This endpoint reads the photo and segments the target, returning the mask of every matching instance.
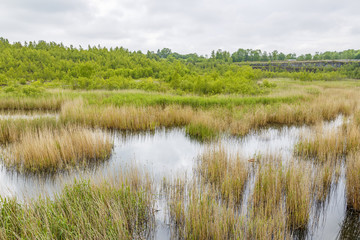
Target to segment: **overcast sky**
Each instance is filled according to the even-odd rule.
[[[12,42],[41,40],[61,42],[67,45],[82,46],[86,48],[89,44],[109,47],[122,46],[131,50],[152,51],[166,47],[180,53],[186,53],[195,52],[199,54],[210,54],[211,50],[224,49],[232,52],[240,48],[249,48],[270,51],[276,49],[287,53],[292,52],[299,54],[326,50],[337,51],[353,48],[360,49],[360,0],[245,0],[104,0],[0,0],[0,36],[8,39]]]

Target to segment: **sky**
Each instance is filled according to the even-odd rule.
[[[211,51],[219,49],[233,52],[240,48],[260,49],[264,51],[270,51],[277,50],[286,53],[295,53],[299,54],[329,51],[338,51],[360,48],[360,0],[250,0],[105,0],[1,0],[0,5],[0,36],[6,38],[11,42],[37,41],[42,40],[49,41],[87,48],[87,46],[124,47],[132,51],[140,50],[144,52],[165,48],[170,48],[174,52],[183,53],[197,53],[203,55],[210,55]]]

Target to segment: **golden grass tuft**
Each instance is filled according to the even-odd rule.
[[[32,110],[49,111],[59,111],[61,108],[62,103],[66,100],[65,99],[64,97],[60,95],[56,95],[52,96],[48,96],[32,98],[33,97],[1,97],[0,105],[0,109],[3,110],[21,110],[28,111]]]
[[[351,153],[347,158],[346,182],[347,201],[348,207],[349,207],[357,211],[360,211],[360,152],[356,152],[358,153]]]
[[[120,107],[108,106],[96,107],[98,106],[87,106],[82,99],[78,99],[66,103],[62,106],[61,113],[61,120],[66,123],[74,123],[94,127],[98,127],[111,129],[128,130],[143,130],[154,129],[160,126],[168,127],[177,126],[182,126],[188,124],[194,112],[190,107],[170,106],[164,108],[160,107],[146,107],[124,106]]]
[[[213,147],[209,149],[202,154],[199,159],[199,164],[198,168],[204,182],[209,183],[218,190],[221,194],[222,199],[228,202],[232,201],[237,204],[241,203],[244,192],[245,185],[247,181],[248,177],[248,165],[247,161],[243,160],[238,156],[231,156],[226,152],[224,148],[220,146],[221,147]]]
[[[336,160],[342,155],[346,153],[345,145],[345,137],[343,131],[340,129],[333,129],[325,131],[324,131],[322,127],[315,129],[315,132],[306,136],[302,136],[298,142],[295,147],[295,152],[296,154],[306,158],[313,158],[320,161],[320,162],[324,162],[328,160]]]
[[[311,174],[310,169],[306,166],[300,165],[298,162],[297,164],[291,163],[286,170],[284,183],[285,191],[285,203],[286,207],[287,223],[292,229],[305,228],[309,221],[312,193],[311,188],[312,190]]]
[[[13,144],[8,147],[5,162],[8,166],[16,166],[19,170],[23,170],[33,172],[53,172],[59,169],[63,169],[70,165],[74,165],[78,163],[85,163],[91,160],[103,160],[108,158],[111,154],[113,143],[111,138],[108,134],[98,130],[92,130],[83,128],[73,127],[54,131],[47,129],[40,132],[27,132],[22,136],[20,141]]]
[[[0,120],[0,144],[7,144],[15,142],[20,140],[23,135],[28,132],[39,132],[45,129],[59,129],[63,127],[61,123],[54,118],[48,117],[40,117],[42,118],[28,119],[4,119]]]

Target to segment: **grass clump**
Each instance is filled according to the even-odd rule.
[[[314,133],[306,137],[302,137],[298,142],[295,147],[295,153],[303,157],[315,159],[324,162],[330,160],[336,160],[354,151],[358,151],[360,148],[360,127],[355,124],[353,120],[351,122],[343,124],[342,128],[340,128],[329,130],[324,130],[322,126],[315,129]]]
[[[94,185],[85,181],[80,181],[68,186],[59,194],[52,199],[48,198],[28,201],[26,204],[21,204],[15,199],[0,198],[1,207],[0,214],[0,235],[1,239],[128,239],[141,238],[146,236],[149,227],[153,218],[152,203],[153,201],[150,193],[145,189],[140,188],[136,189],[127,184],[121,183],[116,186],[104,183],[99,185]]]
[[[210,141],[215,139],[218,137],[218,133],[214,129],[207,126],[201,123],[190,123],[190,124],[186,126],[185,130],[187,135],[191,138],[193,138],[200,141]]]
[[[31,132],[39,132],[45,129],[60,129],[62,126],[62,124],[54,118],[48,117],[40,117],[42,118],[26,119],[0,119],[0,144],[6,144],[13,143],[20,140],[22,136],[26,133]]]
[[[113,143],[109,135],[99,130],[93,130],[76,127],[72,127],[54,131],[47,129],[40,132],[30,132],[26,133],[22,136],[20,141],[13,144],[8,147],[5,162],[8,166],[14,166],[18,169],[33,172],[52,172],[80,163],[86,163],[92,160],[104,160],[110,157],[112,149]]]
[[[357,211],[360,211],[360,153],[358,152],[356,153],[351,153],[347,158],[346,182],[347,201],[348,207],[349,207]]]
[[[214,147],[209,149],[202,154],[199,159],[199,163],[198,168],[203,181],[209,184],[217,190],[220,194],[221,198],[227,202],[233,202],[237,204],[241,203],[244,192],[245,185],[248,179],[249,169],[245,161],[238,156],[231,156],[226,152],[224,148],[220,146],[219,148]]]
[[[62,107],[60,118],[63,123],[73,123],[93,127],[98,127],[110,129],[127,130],[150,130],[160,126],[168,127],[177,126],[182,126],[188,124],[194,112],[189,108],[184,108],[176,106],[170,106],[165,108],[157,107],[141,107],[129,106],[117,107],[111,106],[99,107],[86,105],[82,99],[78,99],[64,104]]]
[[[2,95],[1,97],[0,95],[0,109],[3,110],[19,110],[28,111],[32,110],[43,111],[58,111],[60,110],[63,103],[64,103],[65,99],[66,98],[61,95],[54,95],[35,97],[14,97],[6,95]]]
[[[311,190],[312,186],[311,179],[311,173],[308,168],[293,163],[286,169],[284,185],[285,185],[285,201],[287,217],[287,224],[293,229],[304,228],[308,225],[311,203]]]
[[[345,137],[343,131],[340,129],[333,130],[323,131],[323,127],[319,129],[316,129],[314,134],[306,137],[302,137],[298,142],[295,147],[295,152],[296,154],[306,158],[311,158],[319,160],[320,162],[324,162],[328,160],[333,160],[337,159],[341,156],[346,153],[345,145]]]

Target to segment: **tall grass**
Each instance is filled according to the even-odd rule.
[[[41,131],[45,129],[59,129],[64,126],[58,121],[54,118],[48,117],[40,117],[42,118],[26,119],[0,119],[0,144],[7,144],[15,142],[20,140],[23,135],[28,132],[32,132],[36,133]]]
[[[187,135],[190,137],[203,142],[207,142],[215,139],[218,137],[218,133],[213,129],[205,125],[200,123],[199,124],[193,123],[188,124],[185,129]]]
[[[103,104],[110,104],[118,107],[126,105],[137,106],[167,106],[172,105],[183,106],[188,106],[194,108],[201,108],[224,107],[244,106],[265,105],[284,103],[294,103],[300,101],[305,100],[305,97],[301,95],[285,96],[262,96],[244,97],[233,95],[235,96],[230,95],[216,96],[211,97],[205,96],[180,96],[164,94],[159,94],[127,92],[119,92],[118,94],[106,97],[102,101]]]
[[[57,170],[80,163],[86,163],[92,160],[103,160],[108,158],[111,153],[113,144],[110,136],[102,131],[73,127],[69,128],[65,128],[58,131],[54,131],[47,129],[40,132],[30,132],[26,133],[22,136],[20,141],[16,142],[8,147],[5,162],[8,166],[15,166],[17,169],[34,172],[53,172]]]
[[[62,121],[80,124],[87,126],[118,129],[141,130],[154,129],[161,126],[167,127],[182,126],[188,125],[189,132],[201,138],[207,138],[209,131],[204,131],[209,128],[214,132],[229,132],[234,135],[246,135],[251,129],[256,129],[273,124],[314,124],[333,119],[340,114],[347,116],[351,114],[356,110],[359,97],[359,92],[348,90],[335,91],[329,90],[308,101],[296,103],[284,103],[271,105],[265,105],[245,106],[225,108],[214,107],[206,109],[199,109],[179,104],[159,105],[150,106],[136,105],[122,105],[118,107],[111,105],[88,105],[86,101],[79,99],[62,104],[61,117]]]
[[[2,198],[0,200],[1,207],[0,216],[0,239],[132,239],[137,238],[141,239],[146,238],[153,223],[153,204],[154,200],[150,191],[146,187],[143,179],[140,187],[136,188],[125,182],[130,181],[127,176],[126,181],[117,181],[117,184],[113,184],[103,183],[95,185],[89,182],[85,181],[76,182],[72,185],[66,186],[61,193],[52,198],[41,198],[37,200],[30,200],[25,203],[19,203],[16,199]]]
[[[249,168],[246,161],[242,159],[238,156],[232,156],[227,153],[224,148],[220,146],[219,148],[214,147],[209,149],[202,154],[199,158],[198,171],[201,176],[203,181],[211,185],[219,192],[222,199],[228,202],[233,202],[237,204],[241,203],[244,192],[245,185],[248,179],[249,173]]]
[[[188,124],[193,113],[193,110],[189,108],[182,108],[175,106],[171,106],[164,109],[160,107],[147,107],[149,108],[142,107],[126,106],[119,108],[111,106],[102,107],[86,106],[82,99],[78,99],[74,102],[70,102],[63,104],[61,112],[61,121],[68,123],[74,123],[87,126],[125,130],[144,130],[153,129],[159,126],[163,126],[168,127]]]
[[[309,167],[304,168],[302,163],[293,161],[286,165],[283,164],[281,159],[275,156],[263,156],[257,160],[250,172],[246,164],[237,157],[233,157],[220,146],[207,149],[199,158],[199,162],[195,172],[199,176],[188,183],[177,178],[169,188],[170,196],[169,206],[170,210],[170,216],[180,238],[189,239],[286,239],[291,238],[295,231],[307,229],[309,223],[311,204],[312,204],[314,183],[312,183],[312,173]],[[242,200],[246,193],[248,196],[246,204],[242,204]],[[249,183],[247,192],[243,191],[246,183]],[[254,178],[250,183],[247,178]],[[242,208],[247,208],[245,215]]]
[[[298,164],[292,163],[286,170],[284,183],[285,191],[285,200],[287,220],[287,224],[293,229],[306,228],[309,221],[309,217],[311,204],[312,191],[311,173],[308,167]]]
[[[351,153],[347,158],[346,182],[347,201],[348,207],[349,207],[357,211],[360,211],[360,153],[358,152],[356,153]]]
[[[295,147],[295,152],[300,155],[306,158],[314,158],[323,162],[330,160],[335,160],[345,153],[346,150],[344,145],[345,143],[345,137],[343,131],[340,129],[332,129],[325,132],[324,132],[322,128],[314,130],[316,132],[309,136],[303,137],[299,140]]]
[[[302,136],[298,142],[295,147],[295,153],[303,157],[316,159],[322,162],[329,160],[335,160],[339,159],[349,153],[360,149],[360,127],[356,125],[352,120],[351,122],[343,124],[342,128],[328,130],[324,130],[321,126],[315,128],[313,133],[306,136]]]
[[[50,96],[34,97],[21,97],[1,96],[0,99],[0,109],[3,110],[22,110],[27,111],[31,110],[48,111],[59,111],[61,108],[62,103],[66,100],[65,99],[64,97],[60,95],[48,95]]]

